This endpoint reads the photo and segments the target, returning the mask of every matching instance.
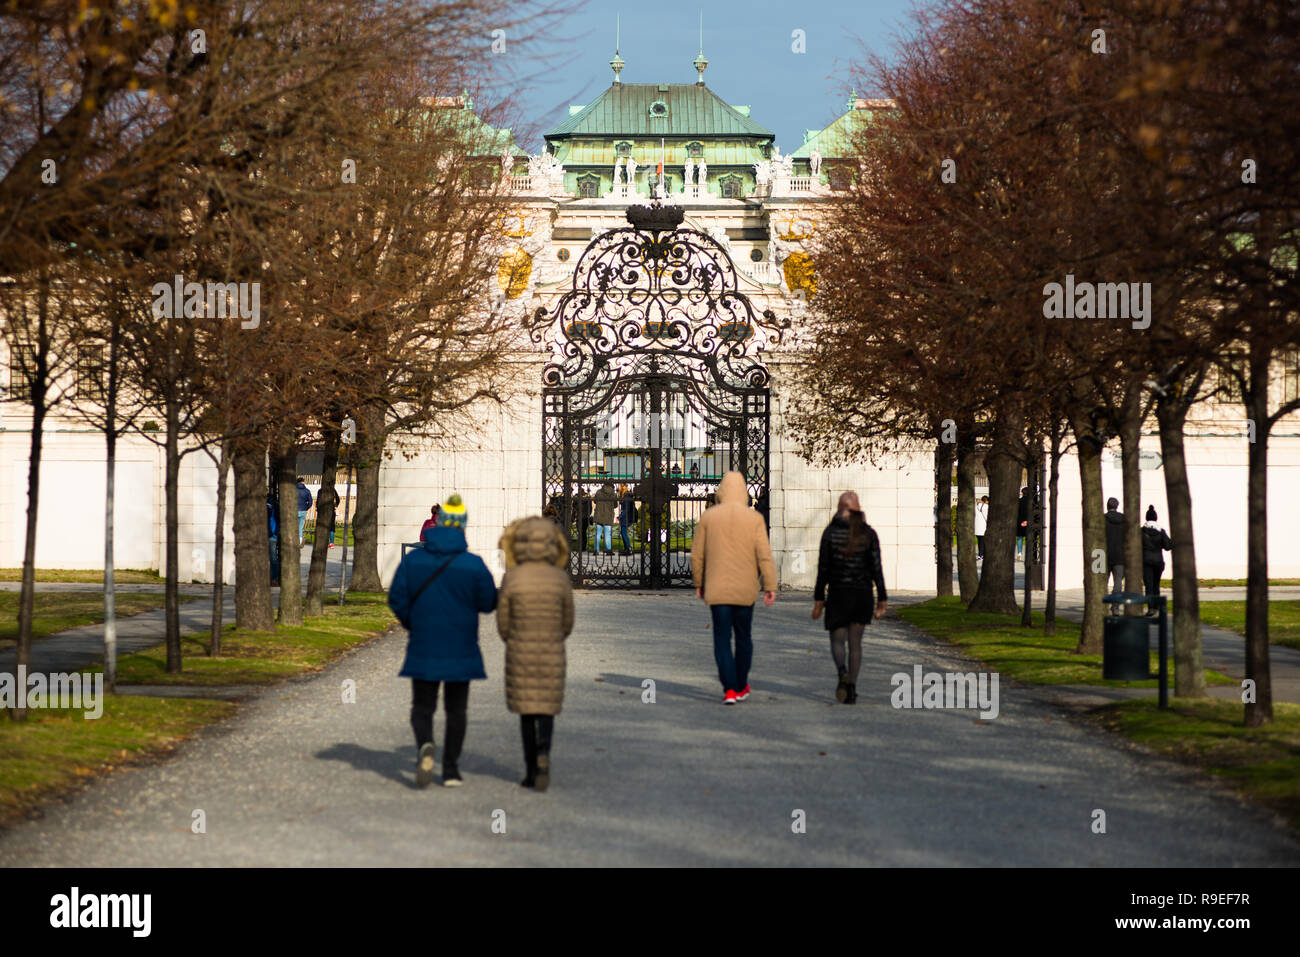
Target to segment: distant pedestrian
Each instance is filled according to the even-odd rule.
[[[422,525],[420,532],[421,539],[426,530],[430,528],[437,527],[440,507],[436,504],[431,507],[431,513],[430,518],[426,519]]]
[[[771,607],[776,598],[777,576],[766,531],[761,515],[749,506],[749,496],[743,475],[736,471],[728,471],[717,489],[717,505],[704,511],[695,526],[691,554],[692,573],[697,594],[710,606],[716,664],[724,693],[723,703],[730,706],[750,696],[749,673],[753,656],[752,617],[761,582],[764,604]]]
[[[1028,526],[1032,504],[1029,487],[1024,487],[1021,491],[1017,514],[1017,561],[1024,561]]]
[[[341,501],[341,497],[337,486],[332,486],[329,504],[330,513],[329,530],[329,548],[335,547],[335,528],[337,523],[338,513],[338,507]],[[320,495],[317,496],[318,516],[318,527],[320,523],[319,515],[320,505]]]
[[[580,552],[585,550],[587,542],[587,533],[592,521],[593,511],[593,503],[590,495],[585,488],[580,487],[575,500],[576,515],[578,524],[578,548]]]
[[[1119,593],[1124,591],[1125,562],[1124,557],[1125,517],[1118,509],[1119,501],[1114,497],[1110,497],[1107,502],[1107,510],[1105,514],[1106,548],[1106,558],[1108,573],[1112,593]]]
[[[861,641],[864,629],[874,617],[882,617],[888,608],[879,538],[874,529],[867,524],[856,493],[849,491],[840,496],[836,512],[821,537],[812,618],[817,620],[825,610],[825,627],[830,634],[831,652],[838,674],[836,697],[842,704],[856,703],[856,683],[861,663]]]
[[[549,504],[543,509],[542,516],[550,521],[558,528],[562,528],[562,522],[557,509],[554,504]]]
[[[312,508],[313,502],[312,494],[305,484],[303,477],[298,476],[296,480],[297,486],[298,542],[302,543],[307,512]],[[319,525],[319,515],[317,523]]]
[[[610,482],[605,482],[594,496],[594,505],[596,532],[595,550],[598,554],[601,550],[601,542],[603,535],[606,549],[612,553],[612,528],[614,521],[615,509],[618,504],[618,496]]]
[[[1146,520],[1142,529],[1144,581],[1148,598],[1158,598],[1160,594],[1160,580],[1165,566],[1163,552],[1171,550],[1174,544],[1164,529],[1159,526],[1157,513],[1153,506],[1149,506],[1145,515]],[[1154,607],[1148,605],[1147,616],[1154,616],[1157,612]]]
[[[623,484],[619,489],[619,513],[620,537],[622,542],[624,553],[630,553],[631,549],[630,528],[638,519],[637,509],[633,494],[627,485]]]
[[[988,496],[984,495],[975,505],[974,524],[974,533],[977,544],[977,558],[982,561],[985,556],[985,538],[987,530],[988,511],[989,505]]]
[[[444,687],[444,710],[446,718],[443,758],[443,786],[456,787],[464,783],[457,767],[465,737],[469,681],[487,678],[478,642],[478,616],[496,609],[497,592],[492,575],[481,558],[468,551],[464,530],[469,514],[460,496],[453,493],[439,511],[438,525],[422,532],[423,548],[409,551],[398,566],[388,596],[388,604],[410,636],[400,676],[410,678],[413,686],[410,719],[418,748],[416,786],[425,787],[432,781],[435,762],[434,723],[440,684]]]
[[[507,568],[498,598],[497,619],[499,633],[505,644],[505,692],[509,712],[519,714],[526,767],[522,786],[545,792],[549,785],[554,718],[562,709],[566,667],[565,642],[574,624],[574,607],[569,573],[567,536],[556,524],[545,518],[528,518],[512,522],[499,540]]]

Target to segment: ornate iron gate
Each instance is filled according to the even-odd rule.
[[[577,262],[572,285],[553,313],[541,308],[535,315],[533,339],[550,341],[554,354],[543,375],[543,506],[553,506],[571,541],[570,570],[576,585],[595,587],[662,587],[691,585],[689,554],[695,525],[725,471],[742,472],[756,507],[765,511],[768,499],[769,379],[760,357],[764,350],[779,341],[784,327],[769,309],[759,316],[738,286],[734,262],[712,236],[677,227],[683,216],[680,207],[645,206],[628,209],[629,227],[611,230],[594,239]],[[603,540],[596,518],[609,518],[612,504],[611,541]],[[624,541],[620,512],[627,506],[635,513]]]

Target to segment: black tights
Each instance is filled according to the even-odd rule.
[[[469,682],[449,682],[445,683],[444,709],[446,717],[446,724],[443,757],[444,769],[457,767],[466,732],[467,720],[466,716],[469,688]],[[410,722],[415,734],[417,749],[434,740],[434,717],[437,707],[440,682],[413,679],[413,701],[410,716]]]
[[[830,633],[831,651],[838,671],[848,683],[856,684],[861,662],[861,641],[865,626],[863,623],[852,623],[844,627],[833,629]],[[846,644],[847,646],[847,664],[846,661]]]
[[[537,758],[539,754],[549,755],[553,731],[554,715],[520,714],[520,721],[528,778],[534,777],[537,767]]]

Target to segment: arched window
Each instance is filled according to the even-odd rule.
[[[686,145],[687,155],[692,158],[699,159],[703,157],[704,153],[704,145],[700,142],[691,142]]]
[[[732,175],[722,177],[719,181],[720,195],[724,198],[741,198],[743,191],[743,181],[740,176]]]
[[[592,174],[587,174],[577,178],[578,196],[582,198],[599,198],[600,194],[600,179],[598,175]]]
[[[617,157],[631,157],[632,143],[627,141],[623,141],[614,144]]]

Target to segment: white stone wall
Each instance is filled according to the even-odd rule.
[[[479,430],[438,437],[409,437],[400,441],[422,447],[412,458],[395,452],[387,456],[380,472],[379,529],[379,568],[382,582],[387,586],[402,556],[402,544],[418,541],[420,527],[429,516],[430,507],[458,491],[468,507],[467,538],[471,551],[482,555],[499,579],[505,567],[497,555],[498,540],[505,525],[517,518],[542,512],[542,453],[541,358],[520,361],[513,378],[517,391],[504,405],[482,400],[469,411],[469,420],[479,423]]]

